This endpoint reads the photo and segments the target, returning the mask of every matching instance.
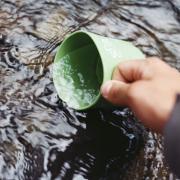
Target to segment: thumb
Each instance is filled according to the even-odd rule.
[[[116,105],[120,105],[122,106],[127,105],[127,91],[129,87],[129,84],[128,84],[124,82],[115,80],[110,80],[112,81],[108,81],[103,84],[101,88],[101,93],[103,97],[112,103]]]

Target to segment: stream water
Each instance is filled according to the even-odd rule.
[[[141,125],[128,108],[121,109],[103,110],[98,109],[80,113],[68,108],[58,97],[52,81],[52,64],[57,47],[68,33],[79,29],[83,29],[103,35],[129,41],[138,47],[148,56],[157,55],[174,67],[180,70],[180,0],[146,0],[142,1],[134,0],[71,0],[0,0],[0,7],[0,163],[0,179],[14,180],[18,179],[23,180],[43,179],[70,180],[98,179],[102,180],[133,179],[175,179],[174,175],[170,172],[164,162],[162,137],[149,131]]]

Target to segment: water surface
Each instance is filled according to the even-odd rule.
[[[81,1],[75,0],[69,1],[65,0],[0,0],[0,7],[0,128],[0,179],[7,179],[92,179],[164,179],[175,178],[164,162],[162,140],[160,136],[145,129],[138,121],[129,109],[102,110],[98,109],[80,113],[69,109],[57,96],[52,80],[52,63],[57,47],[68,33],[79,29],[83,29],[103,35],[129,41],[138,47],[148,56],[157,55],[176,68],[180,69],[180,4],[178,0],[148,0],[144,1],[132,0],[101,0]]]

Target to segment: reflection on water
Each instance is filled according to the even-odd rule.
[[[0,0],[0,103],[0,179],[7,179],[119,179],[123,178],[127,179],[166,178],[173,176],[167,169],[163,161],[161,137],[145,130],[143,126],[139,124],[134,116],[128,109],[96,110],[80,113],[67,108],[58,98],[52,82],[52,62],[56,48],[67,33],[81,28],[104,35],[130,41],[139,47],[148,55],[157,55],[173,66],[179,68],[180,52],[180,3],[176,0],[141,1],[99,0],[86,1],[36,0]]]

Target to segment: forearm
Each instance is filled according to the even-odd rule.
[[[177,98],[176,104],[174,108],[170,118],[167,124],[166,125],[164,132],[165,144],[164,142],[165,148],[165,156],[168,163],[172,171],[179,177],[180,177],[180,95],[178,95]]]

